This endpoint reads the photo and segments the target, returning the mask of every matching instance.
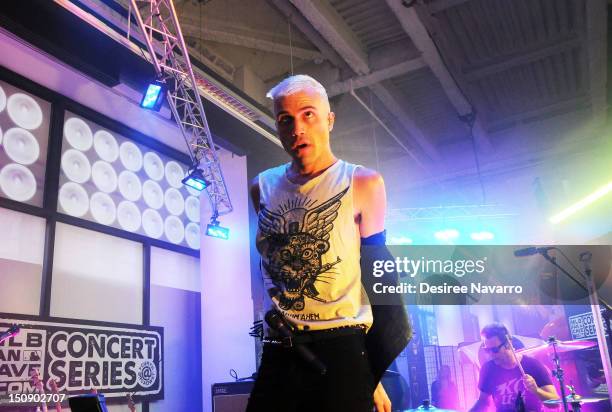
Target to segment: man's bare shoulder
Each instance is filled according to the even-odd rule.
[[[355,186],[355,190],[365,194],[374,192],[384,187],[384,182],[383,178],[381,174],[375,170],[363,167],[360,167],[355,170],[353,181]]]
[[[354,207],[359,216],[358,217],[360,236],[364,238],[380,232],[384,230],[384,219],[386,207],[386,196],[384,182],[381,174],[374,170],[365,168],[356,168],[353,178]]]

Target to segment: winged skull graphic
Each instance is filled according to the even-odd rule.
[[[348,187],[341,192],[318,206],[311,209],[307,209],[308,200],[281,207],[279,213],[272,211],[263,206],[259,213],[259,229],[268,242],[268,247],[265,253],[267,259],[262,263],[278,291],[279,305],[282,309],[300,311],[304,309],[305,303],[305,297],[323,302],[315,285],[316,282],[325,282],[323,274],[329,271],[342,260],[338,257],[333,263],[322,264],[322,257],[330,248],[329,237],[341,203],[341,198],[348,192]]]

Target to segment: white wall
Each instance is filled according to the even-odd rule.
[[[248,190],[246,158],[236,156],[223,152],[221,159],[224,174],[234,209],[231,214],[221,217],[221,225],[230,229],[230,240],[224,240],[203,236],[201,250],[202,302],[202,359],[203,381],[203,410],[207,412],[211,411],[211,387],[212,383],[232,381],[228,371],[233,367],[241,377],[251,375],[255,370],[255,358],[254,339],[248,335],[253,319],[253,306],[251,296],[251,282],[249,249],[248,202]],[[211,217],[206,202],[202,199],[203,208],[201,221],[204,229]]]
[[[143,270],[143,247],[140,243],[57,222],[54,252],[51,297],[51,316],[122,323],[142,324]]]
[[[5,209],[0,209],[0,312],[7,312],[36,315],[39,311],[45,232],[46,223],[44,219]]]

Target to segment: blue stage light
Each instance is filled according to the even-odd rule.
[[[229,230],[230,229],[219,226],[218,222],[216,222],[207,225],[206,235],[226,240],[229,239]]]
[[[183,184],[192,188],[198,191],[204,190],[210,183],[204,178],[202,170],[194,167],[182,181]]]
[[[157,111],[160,109],[163,102],[163,98],[166,90],[164,83],[156,82],[148,85],[147,89],[141,101],[140,106],[146,109]]]

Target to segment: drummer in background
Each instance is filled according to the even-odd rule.
[[[492,358],[484,364],[480,371],[479,385],[480,395],[470,412],[486,411],[492,397],[497,412],[516,412],[517,397],[521,394],[527,412],[538,412],[542,410],[543,400],[559,399],[556,389],[552,383],[550,373],[542,363],[535,359],[517,353],[517,357],[525,373],[523,377],[508,342],[509,332],[503,324],[494,323],[484,327],[481,332],[484,342],[484,349]]]
[[[450,365],[443,365],[439,368],[437,380],[434,381],[431,386],[431,401],[434,406],[440,409],[450,409],[455,410],[459,408],[458,391],[456,385],[452,379]]]

